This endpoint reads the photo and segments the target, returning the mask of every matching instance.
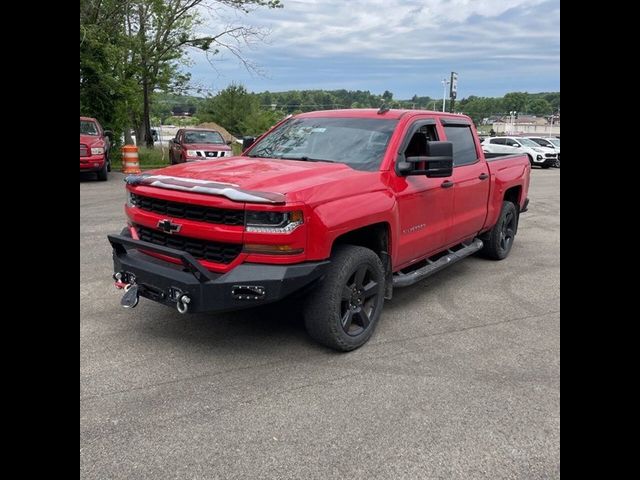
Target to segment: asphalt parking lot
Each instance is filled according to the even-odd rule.
[[[174,310],[143,299],[134,311],[119,307],[121,292],[112,287],[112,260],[106,233],[119,232],[124,224],[124,184],[120,173],[111,173],[109,182],[95,182],[91,176],[81,177],[80,274],[80,455],[82,479],[323,479],[335,478],[426,479],[547,479],[559,477],[559,344],[560,170],[532,170],[529,212],[523,214],[512,253],[501,263],[471,257],[414,286],[395,291],[370,342],[357,351],[342,355],[315,344],[307,337],[297,308],[286,303],[261,309],[218,315],[180,315]]]

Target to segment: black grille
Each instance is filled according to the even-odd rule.
[[[554,153],[549,153],[545,154],[545,157],[548,158],[555,158],[556,156],[556,154]]]
[[[140,240],[188,252],[196,258],[223,264],[229,264],[236,258],[242,249],[242,244],[234,244],[213,242],[176,235],[167,234],[150,228],[137,225],[136,227]]]
[[[206,222],[210,223],[237,226],[244,225],[244,210],[223,209],[175,202],[133,194],[131,194],[131,200],[132,204],[141,209],[173,217]]]
[[[82,144],[80,144],[80,156],[83,157],[88,156],[88,148],[86,145]]]

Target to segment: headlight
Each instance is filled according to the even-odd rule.
[[[227,155],[227,152],[225,151],[220,151],[219,153],[219,157],[223,157]]]
[[[533,148],[534,151],[538,152],[542,152],[544,151],[538,148]]]
[[[135,199],[135,195],[131,192],[127,190],[127,199],[126,203],[128,207],[134,207],[136,206]]]
[[[197,157],[197,151],[193,150],[187,150],[186,154],[190,157]]]
[[[246,211],[245,216],[245,224],[247,232],[260,233],[290,233],[303,223],[303,216],[302,211],[281,212],[263,211]]]
[[[102,147],[92,147],[91,150],[91,154],[94,155],[104,154],[104,148]]]

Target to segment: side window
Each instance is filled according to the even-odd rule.
[[[416,156],[426,156],[427,152],[427,141],[433,141],[437,140],[437,133],[435,125],[431,124],[427,124],[419,127],[419,128],[412,136],[405,149],[404,153],[405,157]]]
[[[472,132],[469,126],[458,125],[452,126],[448,125],[443,127],[448,141],[452,141],[453,147],[453,167],[475,163],[478,159],[478,155],[476,149]]]
[[[503,141],[505,140],[501,138],[493,138],[495,139],[491,139],[490,143],[493,144],[497,144],[502,145],[506,142]]]

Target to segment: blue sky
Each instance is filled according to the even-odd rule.
[[[257,41],[251,46],[241,45],[244,54],[263,74],[249,73],[232,54],[217,55],[211,62],[200,52],[190,52],[191,65],[184,69],[191,72],[193,83],[215,93],[232,82],[241,83],[250,91],[281,91],[299,89],[327,89],[369,90],[378,94],[389,89],[398,100],[418,95],[442,98],[442,78],[454,71],[458,72],[458,99],[468,96],[499,96],[511,91],[560,91],[559,43],[559,0],[282,0],[285,8],[272,10],[258,8],[247,14],[224,8],[203,12],[204,23],[199,27],[202,33],[218,33],[227,25],[252,25],[267,34],[266,42]]]

